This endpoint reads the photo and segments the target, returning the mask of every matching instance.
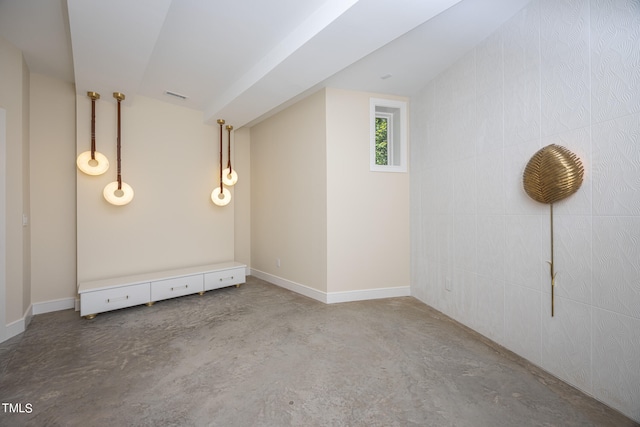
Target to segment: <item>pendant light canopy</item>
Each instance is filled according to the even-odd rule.
[[[236,184],[238,179],[237,172],[232,168],[231,159],[231,131],[234,127],[228,124],[226,127],[228,135],[228,159],[227,168],[223,172],[223,180],[224,184],[228,186],[232,186]]]
[[[97,92],[87,92],[87,96],[91,98],[92,111],[91,116],[91,150],[81,153],[77,158],[77,166],[83,173],[94,176],[103,174],[108,170],[109,166],[108,158],[101,153],[96,151],[95,112],[95,101],[101,97]]]
[[[219,141],[219,157],[220,161],[219,168],[220,173],[219,186],[214,189],[211,194],[211,201],[218,206],[225,206],[230,203],[231,198],[231,194],[229,190],[224,188],[223,175],[224,177],[223,164],[223,144],[222,139],[223,129],[222,129],[225,122],[226,121],[222,119],[218,119],[217,122],[220,128]],[[227,126],[229,133],[232,126]]]
[[[125,95],[116,91],[113,96],[117,101],[117,180],[108,184],[103,191],[103,195],[106,200],[113,205],[120,206],[128,204],[134,198],[134,192],[131,186],[123,182],[121,176],[121,101],[125,99]]]

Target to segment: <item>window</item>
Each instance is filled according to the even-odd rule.
[[[396,172],[406,172],[406,103],[401,101],[371,98],[370,103],[371,130],[370,135],[370,171]]]
[[[389,136],[393,134],[393,115],[389,113],[376,112],[375,119],[375,164],[378,166],[388,165],[393,164],[393,150],[388,150],[389,144]]]

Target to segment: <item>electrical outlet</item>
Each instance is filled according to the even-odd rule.
[[[280,258],[277,258],[276,261],[276,267],[279,268],[281,267],[281,262]]]
[[[448,291],[452,291],[452,282],[451,278],[446,278],[445,285],[445,289]]]

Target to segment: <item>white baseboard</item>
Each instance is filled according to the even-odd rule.
[[[254,276],[289,290],[322,302],[329,304],[345,302],[368,300],[386,298],[409,296],[411,295],[409,286],[386,288],[361,290],[326,293],[292,281],[252,268],[250,274]]]
[[[33,307],[31,304],[27,309],[23,315],[23,317],[17,320],[6,325],[6,338],[7,340],[24,332],[30,323],[33,317]]]
[[[25,331],[31,322],[33,318],[34,313],[33,312],[33,305],[31,304],[25,312],[23,317],[25,325],[24,324]]]
[[[326,293],[292,281],[255,269],[251,269],[251,275],[259,278],[296,293],[309,297],[318,301],[326,303]]]
[[[15,321],[8,324],[7,323],[6,330],[6,338],[7,340],[25,331],[25,318],[22,318]]]
[[[410,286],[404,286],[402,287],[397,287],[374,289],[361,290],[337,292],[328,293],[327,298],[327,303],[331,304],[336,303],[368,300],[388,298],[410,296]]]
[[[75,298],[65,298],[33,304],[33,315],[41,314],[75,308]]]
[[[64,298],[61,299],[31,304],[21,318],[6,325],[6,334],[5,341],[25,331],[29,325],[34,315],[75,308],[76,301],[75,298]]]

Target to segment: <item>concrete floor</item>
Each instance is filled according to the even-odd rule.
[[[206,293],[103,314],[88,322],[72,310],[37,315],[25,333],[0,345],[0,401],[32,405],[32,413],[6,413],[0,409],[0,425],[7,426],[243,426],[632,426],[637,424],[410,297],[326,305],[249,276],[247,284]]]

